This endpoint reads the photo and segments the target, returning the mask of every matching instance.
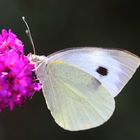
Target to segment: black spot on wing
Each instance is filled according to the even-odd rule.
[[[100,74],[102,76],[107,76],[108,72],[109,71],[105,68],[101,66],[99,66],[96,70],[96,72]]]

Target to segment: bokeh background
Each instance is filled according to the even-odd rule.
[[[140,56],[140,22],[139,6],[136,1],[122,0],[82,0],[0,0],[0,30],[3,28],[7,29],[11,28],[14,33],[25,43],[25,53],[27,54],[32,51],[32,47],[28,38],[25,33],[25,26],[21,18],[24,15],[30,26],[37,54],[42,55],[40,54],[46,55],[64,48],[84,46],[94,46],[108,48],[119,48],[126,49]],[[55,123],[46,105],[42,92],[35,94],[32,100],[25,103],[25,105],[19,108],[15,108],[13,112],[7,110],[1,113],[0,114],[0,140],[67,140],[85,140],[89,139],[100,140],[140,140],[140,90],[139,86],[140,80],[140,70],[138,70],[127,86],[123,90],[120,95],[115,98],[116,102],[116,109],[113,115],[109,121],[100,127],[85,131],[79,132],[69,132],[62,129]]]

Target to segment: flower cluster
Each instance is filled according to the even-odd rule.
[[[40,90],[42,88],[41,87],[40,83],[36,82],[36,78],[34,75],[34,65],[30,63],[28,56],[25,56],[24,53],[24,46],[20,40],[18,39],[16,35],[11,32],[11,30],[7,31],[3,29],[1,34],[0,35],[0,111],[1,111],[6,108],[8,108],[12,111],[15,106],[21,106],[27,99],[31,99],[33,95],[35,92]]]

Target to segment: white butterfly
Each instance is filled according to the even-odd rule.
[[[115,108],[115,104],[114,97],[118,95],[122,89],[130,79],[133,75],[140,64],[140,58],[137,56],[127,51],[125,51],[114,49],[92,48],[86,47],[84,48],[74,48],[60,51],[48,56],[43,56],[31,55],[30,59],[32,63],[34,63],[36,67],[36,74],[38,78],[43,85],[43,92],[47,105],[50,110],[53,117],[58,125],[67,130],[73,131],[82,130],[93,128],[99,126],[107,121],[111,116]]]

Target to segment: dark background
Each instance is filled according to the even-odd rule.
[[[3,27],[7,29],[11,28],[14,33],[25,43],[25,53],[27,54],[32,51],[32,47],[25,33],[25,26],[20,18],[24,15],[25,16],[30,26],[36,49],[37,54],[41,55],[42,54],[47,55],[58,50],[69,47],[90,46],[94,46],[112,48],[119,48],[126,49],[140,56],[140,26],[139,6],[135,1],[125,0],[127,1],[121,0],[79,0],[0,0],[0,31]],[[83,140],[87,139],[102,140],[140,140],[140,92],[139,88],[140,76],[140,69],[137,72],[129,83],[123,90],[120,95],[115,98],[116,102],[116,109],[113,115],[109,121],[100,127],[85,131],[77,132],[73,132],[65,131],[58,126],[54,121],[47,108],[42,92],[35,94],[32,100],[27,102],[24,106],[17,108],[12,112],[7,110],[1,113],[0,114],[0,140],[56,140],[63,140],[67,139],[71,140]]]

